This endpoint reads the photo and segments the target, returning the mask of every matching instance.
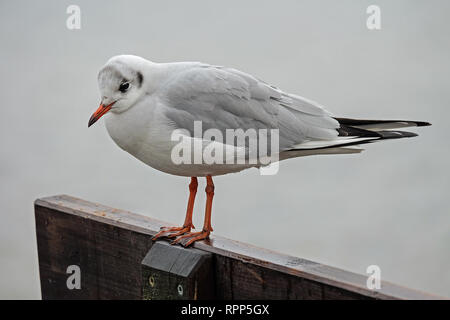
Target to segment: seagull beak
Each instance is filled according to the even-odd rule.
[[[115,102],[105,106],[104,104],[100,104],[99,108],[94,112],[89,120],[88,125],[89,128],[92,125],[105,114],[110,110],[112,106]]]

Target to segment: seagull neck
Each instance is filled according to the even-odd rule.
[[[177,74],[188,68],[192,66],[192,63],[188,62],[180,62],[162,63],[158,63],[150,62],[149,66],[146,70],[144,77],[147,76],[147,87],[146,89],[148,94],[152,94],[165,85]]]
[[[144,83],[146,83],[146,94],[152,94],[162,87],[168,81],[170,77],[177,68],[176,64],[172,63],[158,63],[150,62],[148,66],[143,73],[144,77]]]

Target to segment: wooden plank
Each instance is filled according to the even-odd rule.
[[[152,242],[147,235],[132,231],[125,228],[117,228],[112,225],[74,215],[65,214],[56,210],[37,205],[36,212],[37,237],[42,298],[47,299],[141,299],[141,272],[140,263],[150,247]],[[65,284],[69,275],[65,272],[70,265],[80,266],[81,276],[81,289],[69,290]]]
[[[36,222],[40,269],[43,298],[97,298],[112,299],[117,298],[136,299],[141,298],[141,289],[142,285],[140,263],[152,245],[151,237],[156,234],[160,227],[169,224],[151,218],[64,195],[36,199]],[[275,252],[221,237],[213,234],[210,240],[196,243],[194,247],[213,254],[216,297],[226,299],[359,299],[363,298],[378,299],[436,299],[440,297],[406,288],[384,281],[380,290],[369,290],[366,286],[367,277],[307,260]],[[81,268],[82,290],[67,290],[65,283],[68,276],[65,271],[69,263],[79,264]]]

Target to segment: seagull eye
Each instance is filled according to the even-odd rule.
[[[123,93],[127,91],[130,85],[128,82],[123,82],[125,83],[121,83],[119,87],[119,91],[121,91]]]

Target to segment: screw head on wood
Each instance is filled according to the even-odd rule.
[[[155,280],[153,275],[151,275],[148,280],[149,281],[149,285],[152,287],[156,286],[155,285]]]
[[[183,295],[184,289],[183,291],[183,286],[180,284],[178,284],[177,289],[178,295],[181,296]]]

